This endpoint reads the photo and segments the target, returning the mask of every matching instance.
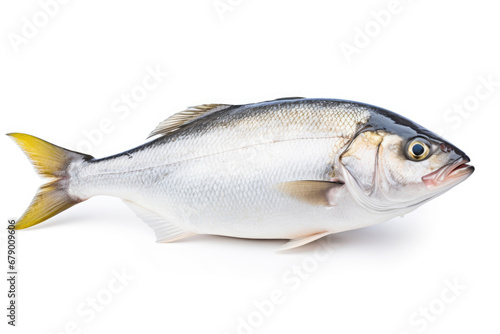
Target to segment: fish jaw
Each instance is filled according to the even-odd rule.
[[[471,160],[466,156],[459,158],[435,171],[422,177],[422,180],[428,189],[433,189],[445,187],[451,185],[455,185],[462,182],[470,176],[475,170],[474,166],[468,164]]]

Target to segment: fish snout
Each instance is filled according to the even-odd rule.
[[[470,159],[467,155],[463,154],[463,155],[444,166],[433,172],[422,177],[422,181],[426,184],[428,188],[432,188],[438,186],[461,182],[470,176],[474,171],[476,167],[469,165]]]

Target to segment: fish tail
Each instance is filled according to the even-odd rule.
[[[17,221],[15,227],[16,230],[27,228],[36,225],[85,200],[71,196],[68,191],[69,181],[68,168],[73,162],[93,159],[92,156],[68,150],[52,144],[31,135],[19,133],[10,133],[6,135],[11,137],[23,151],[27,156],[40,176],[49,178],[48,182],[42,185],[38,190],[30,205],[21,217]]]

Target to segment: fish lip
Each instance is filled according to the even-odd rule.
[[[468,164],[471,160],[466,156],[459,158],[433,172],[426,175],[422,177],[422,181],[425,183],[428,188],[432,188],[443,185],[447,185],[451,183],[457,183],[463,181],[473,173],[475,169],[474,166]]]

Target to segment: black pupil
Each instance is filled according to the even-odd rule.
[[[420,156],[424,154],[425,150],[425,148],[420,144],[416,144],[412,146],[412,153],[416,156]]]

